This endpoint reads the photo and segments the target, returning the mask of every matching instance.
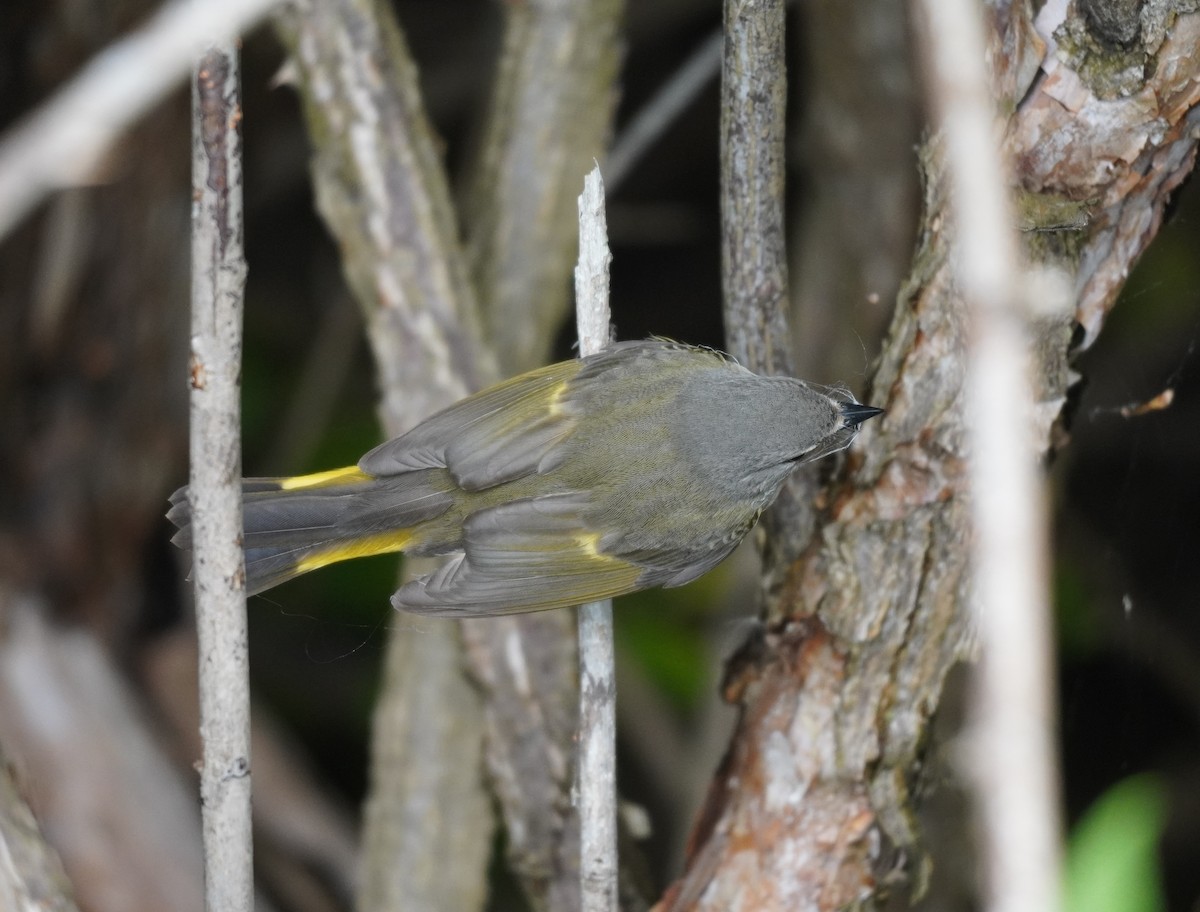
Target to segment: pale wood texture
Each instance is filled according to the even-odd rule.
[[[343,271],[364,313],[383,396],[380,411],[386,434],[395,435],[496,377],[480,337],[478,309],[457,242],[457,226],[433,136],[420,98],[416,70],[392,11],[374,0],[339,0],[333,3],[300,2],[283,12],[277,22],[294,64],[314,152],[312,168],[319,210],[343,251]],[[370,792],[366,807],[358,908],[364,911],[401,908],[480,909],[486,897],[486,867],[495,823],[482,780],[484,729],[480,696],[464,675],[456,623],[422,619],[392,624],[386,656],[383,688],[374,714]],[[456,874],[447,877],[446,859],[455,859]]]
[[[989,912],[1055,911],[1060,907],[1062,826],[1060,809],[1058,739],[1049,580],[1049,552],[1044,487],[1038,456],[1044,444],[1036,439],[1029,337],[1033,312],[1064,320],[1070,305],[1065,287],[1056,295],[1047,281],[1037,290],[1019,259],[1015,208],[1010,198],[1011,170],[996,142],[996,119],[987,66],[982,13],[975,0],[937,0],[914,4],[917,46],[926,65],[926,89],[940,138],[955,235],[954,266],[965,325],[966,401],[964,415],[967,434],[973,617],[981,643],[979,667],[972,676],[970,725],[961,758],[980,837],[981,896]],[[1036,306],[1026,298],[1038,293]]]
[[[192,517],[193,579],[199,652],[200,731],[203,744],[200,785],[205,863],[205,902],[208,912],[248,912],[254,905],[251,796],[250,694],[244,558],[242,546],[240,384],[242,364],[243,294],[246,276],[243,242],[242,171],[240,125],[242,115],[237,52],[231,40],[213,44],[196,60],[192,82],[193,130],[192,327],[189,369],[191,410],[189,497]]]
[[[727,695],[742,707],[739,728],[693,836],[687,870],[660,904],[662,909],[834,910],[848,903],[875,904],[884,880],[894,881],[897,859],[921,857],[911,798],[930,721],[949,669],[973,652],[964,546],[967,528],[963,318],[949,258],[952,242],[940,162],[932,146],[924,154],[927,183],[921,234],[911,274],[902,289],[868,402],[888,408],[887,416],[866,426],[837,485],[822,494],[823,514],[811,547],[787,569],[761,634],[741,652],[729,669]],[[1143,22],[1170,22],[1170,29],[1144,28],[1133,54],[1141,63],[1129,97],[1105,104],[1079,73],[1081,63],[1046,54],[1044,39],[1062,24],[1066,6],[1048,3],[1035,31],[1028,4],[991,3],[988,38],[995,90],[1007,122],[1004,141],[1024,192],[1093,203],[1090,226],[1028,235],[1027,254],[1068,273],[1076,293],[1073,309],[1086,346],[1094,339],[1132,264],[1157,231],[1169,196],[1194,166],[1200,95],[1200,13],[1159,16],[1163,8],[1147,3]],[[1046,319],[1039,327],[1036,350],[1040,444],[1047,445],[1069,383],[1070,322]],[[1080,53],[1095,65],[1113,54],[1095,43]]]
[[[618,902],[616,739],[616,683],[612,599],[607,599],[578,606],[578,638],[580,678],[578,756],[575,790],[580,821],[581,908],[586,912],[615,912]],[[575,270],[576,316],[580,355],[585,357],[602,351],[612,339],[609,305],[609,266],[612,259],[607,240],[604,185],[598,165],[585,177],[583,190],[578,199],[579,227],[579,260]]]

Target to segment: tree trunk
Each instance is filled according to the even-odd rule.
[[[788,567],[761,632],[729,663],[725,693],[741,710],[740,724],[692,835],[686,871],[658,906],[664,910],[834,910],[849,904],[877,904],[901,860],[922,869],[913,796],[933,715],[951,667],[972,655],[965,542],[969,533],[965,486],[962,313],[950,266],[954,239],[947,212],[936,137],[923,151],[926,188],[920,240],[910,276],[901,291],[868,402],[888,408],[885,419],[867,426],[837,482],[820,497],[825,506],[808,549]],[[1070,384],[1069,358],[1094,340],[1130,268],[1157,231],[1170,196],[1194,166],[1200,109],[1200,13],[1170,13],[1171,4],[1145,4],[1137,42],[1116,51],[1073,9],[1049,2],[1034,25],[1028,3],[994,3],[989,7],[995,90],[1006,119],[1005,146],[1015,165],[1029,260],[1067,274],[1075,290],[1074,321],[1046,320],[1038,330],[1040,437],[1050,449]],[[1045,43],[1057,35],[1058,53]]]

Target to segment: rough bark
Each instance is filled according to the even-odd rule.
[[[726,0],[724,7],[724,54],[722,64],[720,141],[722,294],[727,351],[753,371],[766,374],[795,374],[788,319],[788,268],[785,235],[785,172],[784,141],[786,130],[785,10],[783,0]],[[811,465],[793,475],[764,517],[758,541],[764,546],[764,563],[770,577],[794,558],[804,540],[810,535],[815,518],[810,504],[815,475]],[[777,578],[764,588],[773,592]]]
[[[662,909],[833,910],[850,903],[877,906],[901,859],[921,858],[911,799],[931,718],[950,668],[972,651],[967,599],[965,471],[962,318],[949,262],[954,241],[947,217],[936,142],[925,153],[927,184],[921,234],[912,272],[900,293],[869,401],[888,408],[886,419],[866,427],[838,482],[822,494],[820,526],[810,546],[788,570],[782,597],[758,636],[731,662],[725,694],[742,708],[739,728],[694,831],[687,870],[660,904]],[[1170,195],[1194,165],[1200,96],[1200,15],[1150,3],[1142,9],[1141,41],[1133,51],[1092,45],[1083,56],[1044,55],[1027,4],[996,3],[989,8],[995,86],[1008,120],[1004,139],[1024,194],[1054,202],[1052,216],[1034,216],[1032,226],[1054,230],[1030,233],[1027,254],[1036,262],[1069,272],[1083,347],[1093,341],[1133,262],[1156,233]],[[1032,346],[1039,363],[1041,438],[1046,444],[1067,395],[1072,326],[1054,319],[1041,325]],[[1138,77],[1123,97],[1105,101],[1105,84],[1086,80],[1086,70],[1132,53],[1139,62]],[[1054,2],[1041,11],[1042,35],[1069,35],[1088,24]],[[1062,214],[1072,203],[1088,203],[1090,226]]]
[[[754,372],[766,374],[795,373],[787,321],[787,262],[784,232],[784,144],[786,113],[786,80],[783,0],[726,0],[724,24],[725,46],[722,70],[721,137],[722,276],[726,339],[729,350]]]
[[[312,167],[319,209],[343,252],[343,271],[364,312],[383,394],[380,410],[386,432],[394,436],[495,376],[480,340],[478,312],[457,242],[457,228],[431,130],[420,99],[416,70],[391,10],[372,0],[341,0],[335,3],[296,3],[277,20],[295,66],[314,152]],[[469,910],[481,908],[486,894],[486,868],[491,846],[492,815],[482,783],[483,729],[480,699],[463,674],[457,624],[431,620],[392,625],[385,664],[383,689],[374,716],[371,785],[364,830],[359,909],[428,908]],[[445,877],[446,858],[456,858],[457,876]]]
[[[212,912],[248,912],[253,908],[254,892],[251,810],[250,693],[244,559],[242,546],[240,397],[241,393],[243,300],[246,272],[243,248],[243,199],[240,121],[242,117],[238,56],[232,42],[222,36],[220,44],[211,44],[197,60],[192,79],[193,124],[192,331],[189,369],[191,410],[189,499],[192,507],[194,556],[193,574],[199,656],[200,726],[204,748],[200,765],[206,908]]]

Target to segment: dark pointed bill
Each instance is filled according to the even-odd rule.
[[[865,421],[883,413],[884,409],[856,403],[841,404],[841,413],[847,427],[856,428]]]

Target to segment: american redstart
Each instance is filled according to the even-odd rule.
[[[436,572],[404,584],[391,599],[396,608],[432,615],[472,616],[552,609],[658,586],[679,586],[703,574],[727,556],[748,532],[797,465],[847,447],[863,422],[883,410],[859,404],[849,393],[785,377],[759,377],[717,352],[662,340],[618,343],[598,354],[537,369],[470,396],[366,454],[356,466],[299,477],[243,480],[244,540],[248,594],[255,594],[309,571],[345,559],[391,552],[448,558]],[[179,527],[174,543],[190,549],[190,515],[186,487],[175,493],[168,517]]]

